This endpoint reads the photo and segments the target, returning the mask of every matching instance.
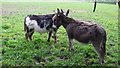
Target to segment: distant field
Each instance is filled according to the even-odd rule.
[[[0,25],[2,28],[2,34],[0,34],[0,35],[2,38],[2,48],[0,48],[0,49],[2,52],[2,57],[0,57],[2,60],[1,62],[3,66],[73,66],[77,65],[82,66],[99,66],[98,61],[98,57],[94,50],[93,46],[91,45],[87,45],[79,44],[78,42],[74,41],[74,47],[75,51],[71,52],[68,51],[68,46],[69,48],[67,36],[65,29],[61,26],[57,33],[58,39],[58,43],[54,44],[54,40],[55,39],[51,38],[51,42],[47,42],[47,40],[48,34],[46,33],[42,34],[36,33],[33,35],[33,41],[26,41],[25,38],[25,32],[23,31],[23,27],[24,17],[30,14],[41,14],[39,15],[54,13],[53,10],[56,10],[56,8],[59,8],[64,10],[65,11],[70,8],[70,12],[69,17],[80,20],[88,20],[93,21],[100,24],[104,27],[107,32],[107,36],[106,55],[105,59],[106,63],[102,65],[105,66],[114,66],[118,65],[118,8],[116,5],[108,4],[97,4],[97,7],[96,12],[92,13],[93,7],[93,3],[77,2],[31,2],[13,2],[6,2],[2,3],[2,17],[0,17],[0,20],[2,20],[2,24]]]

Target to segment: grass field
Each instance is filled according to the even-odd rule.
[[[58,42],[55,44],[54,45],[54,40],[55,39],[51,38],[51,42],[47,42],[48,33],[40,34],[35,32],[33,36],[33,40],[31,41],[26,41],[25,38],[25,32],[23,31],[23,27],[24,17],[30,14],[38,14],[43,15],[41,14],[46,14],[55,13],[52,11],[57,9],[55,8],[60,8],[65,10],[70,9],[70,12],[69,17],[71,17],[75,19],[84,20],[88,20],[93,21],[102,25],[105,29],[107,33],[106,54],[105,61],[107,62],[101,66],[117,66],[118,64],[118,8],[116,5],[108,4],[97,4],[97,7],[96,12],[92,13],[93,7],[93,3],[89,3],[69,2],[32,2],[28,2],[24,3],[20,2],[13,2],[15,3],[9,2],[6,2],[2,3],[2,17],[0,17],[0,20],[2,20],[2,24],[0,25],[2,28],[1,34],[0,35],[2,38],[2,45],[0,49],[2,53],[2,57],[0,57],[2,65],[5,66],[99,66],[98,61],[98,57],[94,50],[93,46],[91,44],[89,45],[84,45],[74,41],[74,47],[75,51],[71,52],[68,51],[68,46],[69,48],[67,36],[65,29],[61,26],[57,34],[58,38]]]

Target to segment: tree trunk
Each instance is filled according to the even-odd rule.
[[[97,3],[96,0],[95,0],[94,7],[93,13],[94,11],[95,13]]]
[[[120,9],[120,1],[118,1],[118,5]]]

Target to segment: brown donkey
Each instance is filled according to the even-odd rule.
[[[79,21],[75,20],[64,15],[62,10],[61,9],[61,13],[59,9],[57,9],[57,13],[54,15],[52,19],[54,23],[53,24],[53,28],[56,28],[54,27],[58,25],[56,24],[60,24],[66,29],[69,41],[69,46],[70,44],[69,50],[73,50],[73,39],[74,39],[82,43],[89,44],[87,43],[92,43],[96,51],[100,58],[100,62],[101,64],[104,63],[104,58],[106,50],[106,31],[102,28],[103,27],[99,25],[94,23],[89,22]]]

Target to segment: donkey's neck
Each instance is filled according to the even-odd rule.
[[[62,20],[62,24],[65,29],[67,27],[69,23],[66,23],[66,22]]]
[[[70,23],[76,22],[75,21],[75,20],[71,18],[65,16],[61,16],[62,24],[65,29]]]

